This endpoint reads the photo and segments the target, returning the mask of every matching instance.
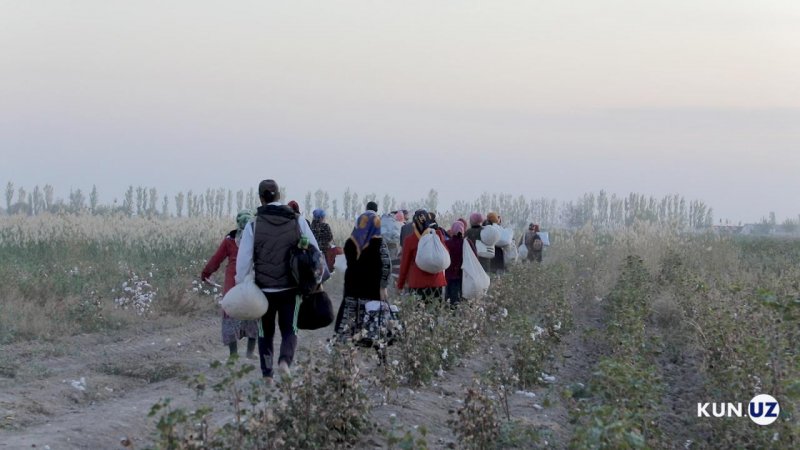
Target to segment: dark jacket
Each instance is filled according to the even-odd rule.
[[[409,222],[401,227],[400,236],[400,245],[403,246],[407,237],[412,234],[414,234],[414,226],[413,222]]]
[[[381,252],[382,238],[373,238],[370,243],[362,252],[360,258],[357,258],[357,249],[355,244],[352,240],[348,239],[344,247],[344,253],[347,263],[347,267],[344,277],[344,297],[350,297],[358,299],[379,300],[382,281],[384,274],[384,263]]]
[[[324,253],[329,249],[333,238],[332,232],[329,224],[318,220],[313,220],[310,226],[311,230],[318,242],[320,251]]]
[[[451,263],[450,267],[445,272],[446,281],[460,280],[463,274],[461,268],[463,261],[463,245],[465,238],[458,236],[453,236],[445,244],[449,252]],[[473,253],[477,254],[474,243],[467,239],[467,241],[472,249]]]
[[[465,233],[465,237],[470,240],[474,245],[476,241],[480,240],[480,234],[482,230],[483,226],[477,225],[469,228]]]
[[[281,289],[296,287],[296,283],[293,279],[289,266],[290,250],[299,243],[300,233],[296,215],[288,206],[267,205],[258,208],[255,226],[254,245],[254,262],[255,282],[260,288]]]

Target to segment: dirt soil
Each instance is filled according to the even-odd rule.
[[[155,428],[153,419],[147,417],[151,406],[163,398],[171,398],[174,406],[192,409],[198,402],[196,394],[181,377],[208,371],[211,360],[225,360],[228,350],[220,342],[220,321],[218,316],[210,314],[183,320],[159,319],[114,333],[73,336],[54,343],[24,342],[0,347],[0,449],[44,448],[57,449],[122,449],[121,439],[130,438],[135,448],[145,448],[151,441]],[[465,397],[465,389],[489,367],[494,349],[490,346],[426,387],[418,389],[401,388],[388,404],[375,406],[372,415],[378,427],[357,444],[356,448],[385,448],[391,415],[395,415],[398,424],[407,429],[425,425],[430,448],[457,448],[455,437],[447,423]],[[535,446],[565,447],[571,435],[567,408],[560,394],[569,384],[587,381],[594,353],[591,331],[600,325],[599,308],[587,301],[576,301],[574,329],[554,353],[553,371],[557,381],[527,393],[515,393],[511,400],[511,416],[542,429],[543,440]],[[328,328],[310,332],[301,330],[297,358],[301,360],[321,351],[332,330]],[[342,271],[329,282],[327,289],[336,304],[340,299]],[[244,354],[244,341],[240,341],[240,353]]]

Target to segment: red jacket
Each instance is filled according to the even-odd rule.
[[[236,264],[238,250],[238,246],[233,236],[234,232],[225,237],[215,253],[204,268],[201,276],[204,281],[218,270],[222,262],[227,258],[228,262],[225,272],[225,278],[223,290],[223,295],[229,291],[235,284]]]
[[[402,246],[402,258],[400,268],[400,272],[397,283],[397,288],[402,290],[407,281],[408,288],[412,289],[434,287],[443,287],[448,285],[443,271],[435,274],[431,274],[423,271],[416,266],[415,261],[419,240],[419,235],[415,232],[407,236]],[[440,230],[437,230],[437,234],[444,245],[444,239]]]

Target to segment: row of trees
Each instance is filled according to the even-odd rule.
[[[370,200],[378,202],[381,213],[405,209],[412,211],[422,208],[438,212],[447,220],[467,216],[474,211],[485,212],[494,211],[501,215],[505,224],[521,229],[533,220],[545,227],[557,226],[575,228],[590,222],[599,227],[618,228],[629,226],[637,220],[665,224],[679,228],[697,229],[713,225],[713,210],[700,200],[688,201],[678,194],[660,198],[634,193],[621,197],[601,191],[597,193],[589,193],[576,200],[565,202],[545,198],[529,199],[521,195],[516,197],[509,194],[485,193],[471,201],[455,201],[448,210],[439,210],[438,192],[431,188],[426,197],[415,201],[400,200],[387,194],[379,198],[375,193],[360,195],[348,188],[339,200],[320,188],[313,192],[307,192],[301,205],[305,214],[309,216],[314,208],[326,209],[329,217],[342,218],[355,218]],[[200,192],[189,190],[173,196],[161,195],[155,187],[129,186],[120,203],[115,198],[112,204],[100,204],[96,185],[86,196],[81,189],[71,190],[67,200],[54,197],[54,189],[50,184],[41,189],[37,186],[30,192],[9,182],[5,189],[7,213],[36,215],[46,211],[53,213],[93,214],[156,217],[230,217],[243,208],[254,208],[259,204],[257,194],[254,189],[234,191],[222,188],[210,189]],[[282,199],[287,200],[286,191],[282,188]]]
[[[626,197],[622,198],[613,194],[609,196],[606,192],[601,190],[598,194],[590,193],[577,200],[566,203],[562,210],[562,222],[571,227],[577,227],[589,222],[601,227],[612,228],[619,228],[632,225],[637,220],[663,224],[678,227],[695,229],[713,226],[713,209],[701,201],[697,200],[686,201],[684,197],[676,194],[658,199],[652,196],[648,197],[641,194],[631,193]]]

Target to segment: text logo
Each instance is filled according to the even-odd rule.
[[[748,404],[746,410],[741,403],[697,403],[697,417],[713,417],[717,418],[748,417],[754,422],[759,425],[768,425],[774,422],[779,417],[780,411],[780,406],[775,398],[766,394],[761,394],[753,398]]]
[[[749,417],[758,425],[768,425],[774,422],[778,417],[780,413],[780,406],[774,397],[766,394],[761,394],[753,398],[749,403],[748,412]]]

